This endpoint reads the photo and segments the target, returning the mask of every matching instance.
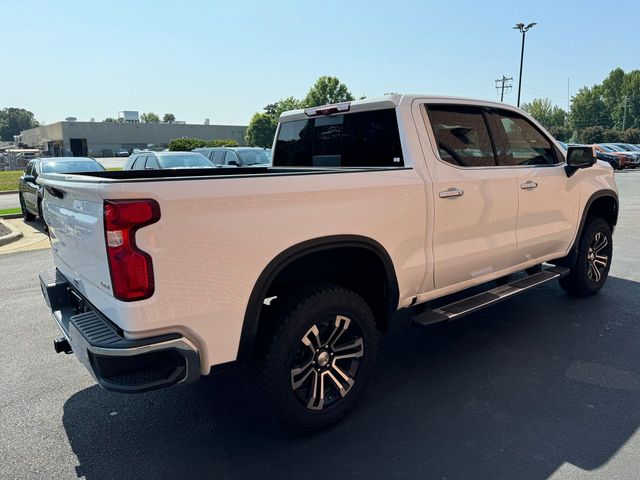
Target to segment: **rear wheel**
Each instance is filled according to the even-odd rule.
[[[274,326],[262,354],[260,366],[260,393],[269,412],[273,418],[288,429],[302,433],[327,427],[341,419],[355,404],[363,391],[377,354],[378,335],[373,314],[366,302],[359,295],[342,287],[331,285],[319,285],[302,290],[283,305],[272,319]]]
[[[29,212],[24,201],[22,194],[19,194],[19,201],[22,215],[24,220],[27,221],[32,221],[35,219],[35,215]]]
[[[607,279],[612,257],[612,237],[610,225],[602,218],[598,217],[593,217],[588,220],[578,244],[577,259],[571,270],[570,274],[560,280],[561,287],[569,293],[578,296],[588,296],[597,293],[602,287]]]

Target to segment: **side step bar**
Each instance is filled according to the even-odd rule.
[[[419,326],[425,326],[444,321],[451,321],[472,313],[495,304],[508,298],[550,281],[566,276],[569,272],[568,268],[555,266],[544,270],[538,273],[516,280],[512,282],[472,296],[462,300],[428,311],[419,314],[413,317],[412,322]]]

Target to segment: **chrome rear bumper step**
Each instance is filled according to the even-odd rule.
[[[508,298],[526,291],[540,285],[565,276],[569,273],[569,269],[562,267],[551,267],[540,272],[512,282],[449,304],[438,308],[421,313],[413,317],[412,322],[416,325],[421,326],[425,326],[444,321],[451,321],[472,313],[495,304]]]

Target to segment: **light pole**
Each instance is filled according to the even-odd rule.
[[[521,87],[522,81],[523,59],[524,54],[525,38],[526,32],[531,28],[538,24],[536,23],[531,23],[525,26],[523,23],[519,23],[512,28],[518,30],[522,33],[522,41],[521,52],[520,65],[519,84],[518,88],[517,107],[521,106],[520,105]]]

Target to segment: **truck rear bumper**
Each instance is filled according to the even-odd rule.
[[[178,333],[156,336],[133,340],[125,338],[122,331],[78,294],[62,274],[55,268],[40,273],[40,284],[46,301],[51,310],[53,318],[76,356],[103,388],[114,391],[130,393],[152,390],[179,384],[191,383],[200,377],[200,363],[199,354],[194,344]]]

